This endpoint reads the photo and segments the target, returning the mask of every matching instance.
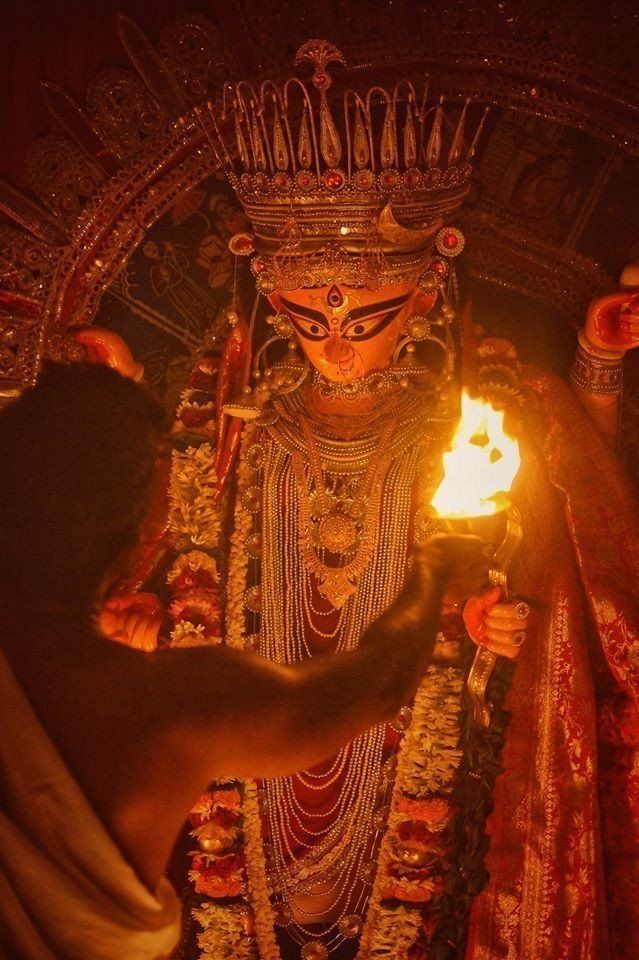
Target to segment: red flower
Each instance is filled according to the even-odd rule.
[[[237,824],[239,817],[238,813],[231,810],[220,807],[213,814],[210,820],[219,826],[226,830],[234,828]]]
[[[440,831],[449,823],[452,811],[449,801],[436,797],[429,799],[419,799],[402,796],[398,804],[398,812],[411,820],[422,821],[427,824],[431,831]]]
[[[196,855],[193,859],[193,863],[190,877],[194,882],[196,892],[201,893],[213,898],[235,897],[241,894],[244,877],[244,858],[237,854],[231,854],[217,858],[206,858]]]
[[[214,395],[216,390],[216,385],[219,360],[214,357],[203,357],[199,362],[189,378],[189,387]]]
[[[187,405],[178,413],[178,418],[183,425],[188,428],[198,428],[210,423],[215,419],[215,410],[213,406],[206,406],[202,407]]]
[[[413,903],[425,903],[432,899],[433,894],[431,890],[419,885],[404,883],[403,881],[393,882],[391,881],[382,888],[382,895],[384,899],[396,899],[404,902]]]
[[[206,636],[218,636],[221,628],[221,609],[216,595],[212,592],[199,589],[184,590],[169,606],[168,613],[174,622],[184,620],[203,627]]]
[[[220,790],[208,791],[201,795],[193,806],[189,819],[193,827],[199,827],[212,820],[223,826],[218,817],[223,818],[226,812],[238,818],[241,812],[240,807],[241,801],[239,792],[235,787],[227,790]],[[235,826],[235,821],[229,825]]]
[[[241,803],[240,792],[235,788],[225,790],[219,789],[212,792],[212,801],[214,805],[230,810],[239,810]]]
[[[193,589],[210,591],[217,586],[214,574],[211,570],[201,569],[186,569],[179,573],[171,583],[172,589],[176,592]]]

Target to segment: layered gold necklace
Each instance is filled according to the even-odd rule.
[[[344,430],[342,423],[327,430],[326,422],[320,428],[296,398],[279,406],[280,417],[268,428],[271,435],[290,452],[297,488],[299,507],[299,542],[307,571],[314,577],[318,592],[339,610],[357,589],[357,585],[375,547],[383,484],[390,463],[409,445],[425,441],[423,412],[415,399],[402,397],[400,392],[393,407],[383,406],[381,415],[367,414],[366,429],[362,428],[358,437],[343,438],[334,434]]]
[[[311,637],[324,638],[337,651],[355,650],[366,627],[394,600],[403,584],[409,550],[414,482],[422,469],[424,451],[430,448],[429,419],[418,400],[400,395],[398,404],[380,404],[379,416],[369,415],[357,437],[344,439],[340,424],[316,420],[298,396],[280,401],[275,415],[247,448],[244,460],[253,473],[249,483],[252,526],[246,532],[251,582],[259,582],[259,604],[249,603],[247,629],[261,655],[278,663],[295,663],[313,656]],[[263,810],[268,837],[264,847],[267,876],[277,920],[300,945],[305,958],[325,956],[343,940],[360,932],[373,876],[371,864],[384,829],[392,788],[392,773],[385,774],[385,726],[373,728],[342,750],[328,767],[263,782]],[[320,944],[316,924],[326,922],[326,898],[333,902]],[[262,539],[261,560],[250,547],[255,537]]]
[[[298,489],[299,505],[299,541],[307,569],[316,579],[318,592],[339,609],[356,590],[359,579],[368,564],[375,545],[382,487],[390,460],[389,441],[396,427],[396,419],[390,420],[381,433],[379,441],[372,453],[362,477],[341,496],[328,492],[324,478],[318,448],[306,417],[300,416],[299,421],[306,441],[311,478],[314,490],[309,489],[304,461],[300,453],[293,453],[292,460]],[[328,563],[322,554],[330,556],[334,562]]]

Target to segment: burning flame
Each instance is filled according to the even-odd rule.
[[[488,403],[478,399],[471,399],[466,392],[462,392],[461,418],[449,451],[443,455],[444,477],[432,500],[432,505],[440,516],[453,518],[485,516],[494,514],[504,507],[499,498],[509,492],[521,462],[518,441],[504,433],[504,412],[496,410]]]

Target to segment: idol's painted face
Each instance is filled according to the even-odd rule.
[[[338,284],[312,289],[300,289],[278,292],[269,297],[272,306],[290,317],[299,343],[310,363],[326,378],[335,382],[347,382],[389,365],[407,317],[413,312],[418,291],[414,283],[387,285],[372,291]],[[432,307],[436,295],[419,295],[419,313],[424,313]]]

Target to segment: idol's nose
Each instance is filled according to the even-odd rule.
[[[338,335],[331,335],[326,343],[324,347],[324,354],[327,361],[332,364],[340,365],[351,360],[353,355],[353,346],[346,340]]]

